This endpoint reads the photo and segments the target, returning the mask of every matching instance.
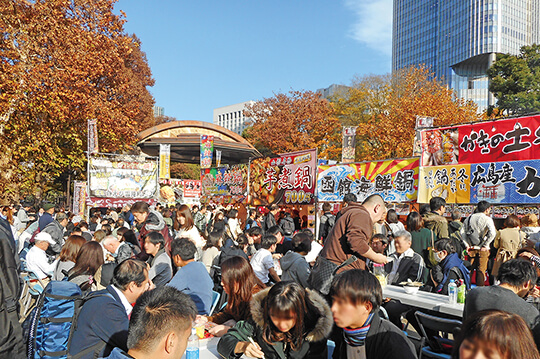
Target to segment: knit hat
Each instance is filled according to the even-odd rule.
[[[44,203],[42,206],[45,211],[51,210],[50,209],[55,207],[55,205],[51,203]]]

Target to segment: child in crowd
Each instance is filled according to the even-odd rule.
[[[332,299],[332,312],[335,323],[339,328],[343,328],[342,335],[336,336],[336,345],[333,354],[333,358],[359,358],[374,359],[378,358],[393,359],[417,358],[413,344],[407,338],[403,332],[390,322],[379,317],[378,311],[383,298],[381,285],[377,278],[367,271],[355,269],[343,272],[336,276],[332,283],[329,295]]]
[[[274,267],[274,263],[272,255],[275,252],[277,244],[277,238],[272,235],[265,235],[262,239],[261,244],[261,248],[255,253],[251,259],[251,264],[256,275],[264,284],[269,285],[273,282],[280,282],[280,279]]]
[[[251,305],[252,319],[239,322],[222,337],[218,344],[218,352],[224,358],[238,358],[242,353],[249,357],[270,359],[275,358],[292,358],[327,359],[327,340],[332,328],[332,316],[326,301],[314,291],[304,289],[294,282],[281,282],[254,295]]]

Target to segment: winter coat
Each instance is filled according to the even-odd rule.
[[[345,261],[352,255],[360,257],[370,249],[368,242],[371,239],[373,231],[373,223],[369,213],[360,203],[352,203],[341,211],[342,214],[335,224],[324,244],[324,246],[319,255],[335,264],[339,265]],[[360,259],[347,266],[340,269],[338,273],[350,269],[365,269],[365,261]]]
[[[245,321],[240,321],[223,336],[220,340],[217,348],[220,355],[224,358],[240,358],[242,353],[237,354],[233,353],[237,343],[241,341],[248,341],[250,336],[260,346],[265,355],[266,359],[306,358],[311,359],[326,359],[328,355],[327,352],[327,339],[332,329],[333,323],[333,319],[331,311],[325,299],[315,292],[307,289],[307,295],[319,312],[319,317],[313,328],[306,328],[307,335],[304,336],[301,347],[297,350],[293,352],[289,347],[286,351],[282,342],[275,342],[271,344],[266,343],[262,336],[263,329],[266,325],[263,314],[262,300],[267,296],[270,289],[269,287],[253,296],[251,304],[251,309],[252,319]]]
[[[48,233],[57,244],[50,245],[47,251],[48,254],[55,254],[53,255],[59,254],[61,250],[64,243],[64,232],[65,228],[56,220],[54,220],[47,225],[42,231]]]
[[[301,285],[302,287],[307,288],[308,286],[308,279],[310,271],[310,267],[303,256],[298,253],[292,251],[288,251],[280,260],[282,272],[281,281],[293,281]]]
[[[169,230],[161,214],[153,210],[150,210],[146,219],[139,231],[139,239],[141,251],[140,258],[141,259],[145,260],[149,257],[144,249],[144,239],[148,233],[152,231],[156,231],[162,234],[165,240],[165,247],[168,253],[170,254],[171,245],[172,239],[169,233]]]
[[[411,359],[418,358],[413,345],[403,332],[390,322],[379,317],[378,313],[374,313],[370,328],[367,334],[365,345],[366,355],[366,359],[376,359],[380,358],[389,359]],[[347,358],[347,345],[343,339],[343,335],[339,335],[336,339],[335,347],[332,358],[337,359],[343,359]]]
[[[446,218],[438,214],[433,212],[429,212],[423,216],[425,228],[432,230],[439,239],[444,238],[449,238],[448,222]]]

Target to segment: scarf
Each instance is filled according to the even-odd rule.
[[[445,284],[448,279],[450,272],[452,268],[457,267],[461,272],[467,289],[470,289],[470,272],[465,266],[462,261],[456,253],[450,253],[440,264],[443,274],[443,279],[436,289],[437,292],[441,292]]]
[[[361,346],[365,345],[365,340],[368,332],[370,328],[371,322],[373,318],[374,313],[371,313],[362,327],[354,329],[347,328],[343,328],[343,334],[345,342],[350,346],[355,347]]]

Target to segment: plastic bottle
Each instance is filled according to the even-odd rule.
[[[450,305],[455,304],[457,303],[457,299],[458,289],[454,279],[451,279],[449,284],[448,287],[448,293],[449,299],[448,297],[449,303]]]
[[[190,337],[188,338],[188,342],[186,350],[186,359],[199,359],[199,338],[196,332],[196,328],[192,328],[192,331]]]
[[[387,284],[387,277],[386,273],[384,269],[384,265],[382,264],[374,263],[373,265],[373,269],[375,277],[378,279],[382,287],[385,287]]]
[[[459,280],[460,284],[458,288],[457,297],[457,303],[465,303],[466,293],[466,285],[465,285],[463,280]]]

